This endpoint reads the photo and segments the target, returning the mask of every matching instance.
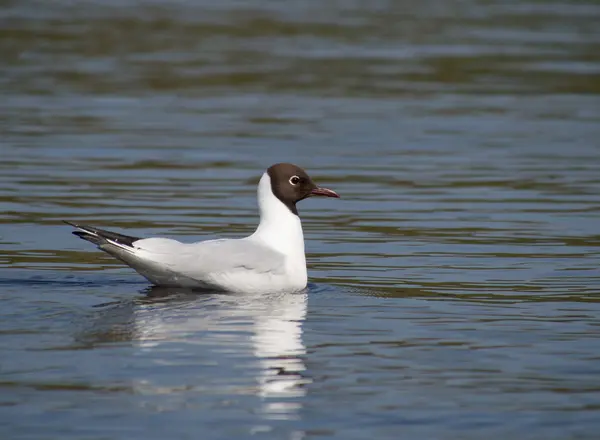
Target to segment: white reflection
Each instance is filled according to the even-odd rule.
[[[309,382],[303,375],[305,367],[302,359],[307,352],[302,340],[302,323],[306,317],[307,297],[306,293],[292,295],[288,294],[279,295],[276,300],[267,303],[265,313],[254,321],[254,330],[253,343],[255,356],[259,359],[262,366],[261,373],[258,377],[260,395],[265,398],[264,413],[275,417],[279,415],[284,416],[299,410],[300,404],[296,401],[284,401],[276,398],[287,397],[299,397],[304,395],[306,391],[303,385]]]
[[[104,316],[105,330],[95,334],[104,342],[109,342],[113,332],[117,310],[130,316],[118,320],[127,319],[128,337],[124,338],[121,331],[119,339],[132,339],[140,349],[139,356],[147,364],[153,365],[148,374],[136,377],[134,386],[137,393],[149,395],[170,395],[162,403],[173,409],[186,404],[191,392],[205,396],[256,395],[261,398],[263,416],[270,419],[296,418],[301,405],[298,398],[306,393],[304,385],[311,381],[305,377],[304,357],[307,352],[302,339],[302,324],[306,317],[307,293],[258,295],[210,294],[191,294],[180,289],[152,288],[148,298],[136,303],[114,308],[112,313],[105,309],[104,314],[110,316],[110,329],[105,329],[108,316]],[[176,376],[160,368],[174,367],[184,372]]]

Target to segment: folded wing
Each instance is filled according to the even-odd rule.
[[[249,238],[212,240],[189,244],[166,238],[150,238],[146,239],[120,234],[89,226],[66,222],[77,229],[73,233],[83,239],[95,244],[102,250],[127,264],[154,284],[161,285],[185,285],[216,288],[238,285],[242,283],[256,284],[282,276],[285,272],[285,256]]]

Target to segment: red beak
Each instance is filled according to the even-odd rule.
[[[329,197],[340,198],[340,197],[337,193],[332,190],[326,188],[318,187],[312,190],[310,194],[312,196],[318,196]]]

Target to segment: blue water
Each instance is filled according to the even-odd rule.
[[[600,429],[600,203],[599,8],[595,2],[536,1],[316,2],[174,2],[131,0],[123,2],[33,2],[8,2],[2,13],[0,133],[0,439],[366,439],[595,439]],[[163,235],[186,241],[248,235],[257,223],[256,182],[266,167],[281,160],[303,165],[316,182],[340,192],[342,200],[306,200],[299,205],[305,233],[310,285],[305,293],[249,296],[153,288],[133,271],[72,235],[62,218],[141,236]]]

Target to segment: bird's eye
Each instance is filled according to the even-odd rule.
[[[300,182],[300,178],[297,176],[292,176],[289,180],[289,181],[292,185],[296,185]]]

